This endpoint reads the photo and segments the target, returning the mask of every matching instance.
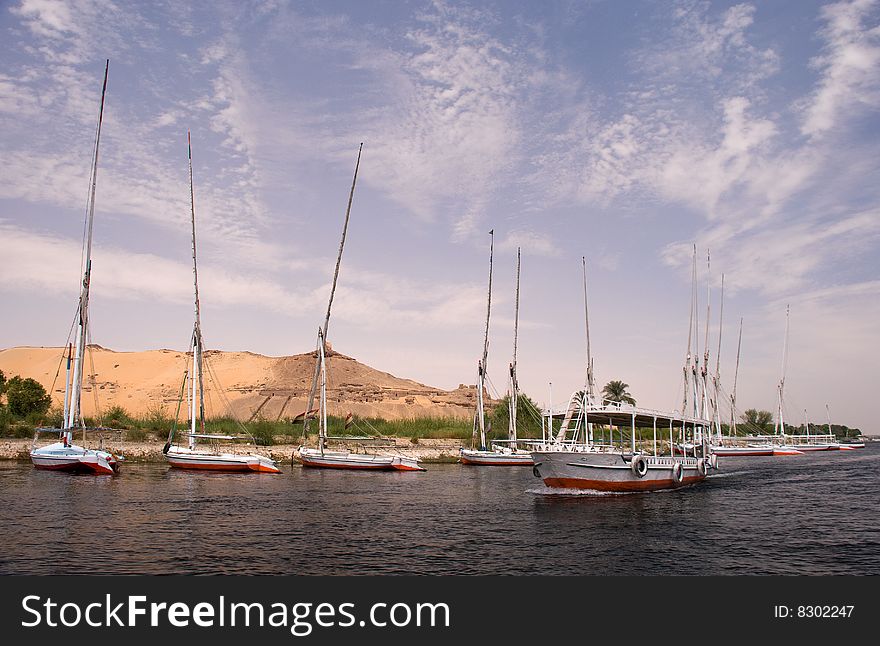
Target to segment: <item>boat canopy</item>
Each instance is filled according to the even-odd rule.
[[[666,427],[700,426],[707,427],[711,426],[711,420],[682,415],[677,412],[666,412],[624,405],[607,404],[602,406],[590,406],[586,409],[587,421],[594,424],[621,426],[634,426],[638,428],[649,428],[655,425]]]

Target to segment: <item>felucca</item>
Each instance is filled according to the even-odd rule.
[[[37,428],[30,455],[35,468],[105,475],[116,474],[122,457],[99,448],[93,449],[73,444],[74,431],[81,430],[84,443],[87,430],[99,431],[103,429],[88,429],[82,416],[81,401],[85,355],[89,338],[89,304],[91,273],[91,254],[99,149],[109,67],[109,59],[106,64],[94,145],[86,219],[86,232],[83,251],[83,276],[77,311],[75,351],[68,344],[65,395],[62,428]],[[38,438],[43,434],[60,434],[60,441],[37,448]]]
[[[318,443],[316,449],[302,445],[294,451],[292,458],[306,467],[336,469],[369,470],[426,471],[419,464],[418,459],[406,456],[367,452],[366,442],[375,438],[357,438],[350,436],[332,437],[328,435],[328,421],[326,389],[327,385],[327,361],[328,357],[327,336],[332,305],[335,293],[348,226],[363,144],[361,143],[359,149],[342,232],[326,315],[323,324],[318,330],[316,352],[316,364],[306,412],[303,416],[303,442],[308,437],[312,413],[317,412],[318,422]],[[331,450],[327,448],[328,440],[343,440],[347,442],[357,441],[361,440],[362,453],[348,450]],[[316,394],[319,396],[319,409],[313,409]]]
[[[494,230],[489,232],[492,240],[490,247],[489,291],[486,327],[482,360],[478,362],[477,402],[472,437],[472,448],[460,448],[460,463],[469,465],[490,466],[530,466],[534,464],[531,453],[519,448],[517,438],[518,384],[516,372],[520,280],[520,249],[517,250],[517,265],[513,359],[509,367],[508,408],[509,413],[508,440],[493,440],[487,448],[487,431],[483,395],[485,386],[488,346],[489,321],[491,309],[492,269],[494,242]],[[478,427],[479,431],[480,447],[475,446]]]
[[[192,365],[185,373],[178,409],[183,398],[183,390],[186,389],[190,412],[190,431],[184,434],[185,446],[176,441],[176,417],[163,450],[166,459],[172,467],[195,470],[276,473],[280,472],[276,462],[267,457],[253,453],[223,452],[220,447],[222,442],[231,442],[244,439],[253,442],[254,438],[250,435],[240,436],[205,433],[204,347],[201,328],[197,265],[193,177],[190,132],[187,133],[190,184],[194,294],[194,323],[191,341]],[[197,440],[208,441],[208,445],[197,446]]]

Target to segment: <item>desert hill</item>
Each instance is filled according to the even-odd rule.
[[[246,352],[207,351],[205,381],[207,414],[212,417],[230,414],[243,421],[260,418],[271,420],[293,417],[305,411],[315,365],[315,352],[277,358]],[[435,388],[377,370],[332,350],[328,355],[328,407],[330,414],[397,419],[420,417],[471,418],[475,405],[476,387],[461,386],[452,392]],[[92,344],[86,356],[82,403],[85,416],[94,416],[96,394],[101,411],[118,404],[135,417],[161,412],[168,416],[175,414],[187,364],[187,353],[166,349],[137,352],[117,352]],[[0,351],[0,369],[9,377],[16,375],[36,379],[53,395],[53,404],[63,404],[65,369],[63,358],[64,348],[17,347]],[[94,372],[94,386],[89,377]]]

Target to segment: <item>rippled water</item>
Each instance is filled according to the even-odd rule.
[[[721,473],[694,487],[672,492],[623,495],[569,495],[545,489],[528,468],[487,468],[429,464],[427,473],[379,473],[309,470],[287,466],[282,475],[201,473],[172,470],[164,465],[126,464],[120,477],[81,476],[34,470],[28,462],[0,462],[0,573],[35,574],[72,573],[446,574],[880,574],[880,504],[878,498],[880,443],[862,450],[770,458],[723,458]]]

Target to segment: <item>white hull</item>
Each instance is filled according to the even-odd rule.
[[[532,466],[534,463],[530,452],[522,451],[516,451],[506,448],[497,448],[493,450],[486,450],[466,449],[462,448],[460,451],[460,461],[462,464],[486,466]]]
[[[184,469],[237,472],[281,473],[275,461],[267,457],[255,454],[244,454],[218,453],[203,451],[196,451],[181,447],[172,447],[165,454],[166,459],[172,467]]]
[[[590,490],[621,493],[672,489],[697,483],[705,479],[708,467],[706,460],[689,457],[667,457],[637,456],[645,461],[644,473],[638,475],[633,465],[634,458],[627,460],[623,454],[586,451],[567,451],[537,451],[532,453],[535,473],[548,487],[557,488]]]
[[[805,452],[824,451],[837,450],[838,444],[824,443],[822,444],[792,444],[786,445],[781,448],[792,449],[802,453]]]
[[[62,441],[57,443],[31,450],[30,456],[35,467],[39,469],[86,473],[101,475],[115,475],[118,471],[120,458],[106,451],[88,449],[75,445],[65,445]]]
[[[395,455],[350,453],[346,451],[324,451],[300,447],[294,456],[304,467],[359,470],[387,470],[410,471],[425,471],[416,458]]]

